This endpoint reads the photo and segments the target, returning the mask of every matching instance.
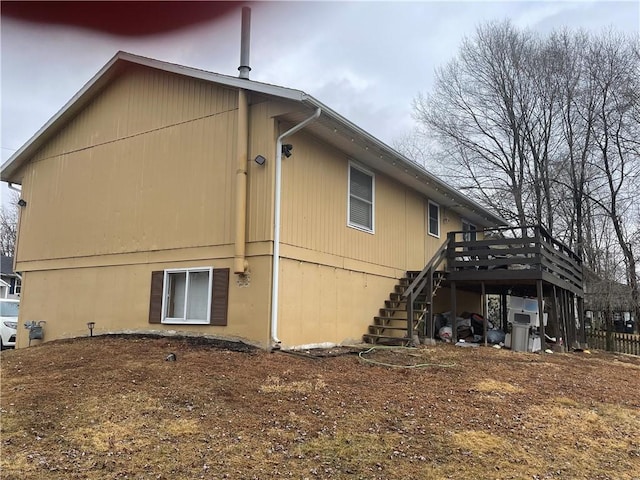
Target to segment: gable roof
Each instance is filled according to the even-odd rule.
[[[343,151],[361,163],[387,175],[423,194],[443,207],[451,209],[480,227],[486,226],[507,225],[507,221],[461,193],[429,172],[421,166],[403,156],[390,147],[303,91],[210,72],[135,55],[121,51],[116,54],[77,94],[1,166],[0,180],[17,183],[21,181],[17,176],[21,167],[51,138],[115,77],[131,64],[138,65],[234,88],[241,88],[256,93],[296,102],[306,108],[280,116],[283,120],[297,123],[308,117],[310,111],[320,108],[322,112],[319,118],[307,126],[305,130]]]

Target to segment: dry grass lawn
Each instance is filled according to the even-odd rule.
[[[489,348],[463,349],[448,345],[416,349],[381,349],[358,356],[356,349],[324,351],[306,355],[252,350],[235,351],[231,344],[207,345],[176,338],[98,337],[55,342],[1,354],[1,479],[17,479],[306,479],[342,478],[363,479],[640,479],[640,358],[595,352],[545,355],[517,353]],[[177,355],[177,362],[164,360],[171,351]]]

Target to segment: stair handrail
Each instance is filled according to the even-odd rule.
[[[412,339],[414,333],[413,318],[413,305],[415,296],[421,292],[429,281],[433,279],[434,269],[445,259],[451,238],[447,237],[447,239],[439,248],[420,273],[402,294],[402,297],[406,299],[407,321],[407,338]]]
[[[434,255],[417,277],[413,281],[401,295],[406,298],[411,294],[422,291],[427,281],[424,277],[429,273],[429,271],[436,267],[445,259],[450,240],[448,237],[445,242],[441,245]]]

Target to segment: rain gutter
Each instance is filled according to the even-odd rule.
[[[279,348],[281,342],[278,336],[279,278],[280,250],[280,221],[281,199],[281,174],[282,150],[283,140],[287,137],[295,133],[317,119],[322,114],[322,109],[318,106],[315,113],[311,116],[288,130],[279,136],[276,141],[275,184],[274,217],[274,239],[273,256],[272,279],[271,318],[271,344],[272,348]]]

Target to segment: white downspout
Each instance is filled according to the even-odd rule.
[[[279,274],[280,252],[280,219],[281,197],[281,175],[282,147],[283,139],[295,133],[319,117],[322,109],[318,107],[313,115],[285,132],[278,137],[276,142],[275,181],[274,222],[274,236],[272,279],[271,320],[271,339],[272,347],[278,348],[281,342],[278,337],[278,320]]]

